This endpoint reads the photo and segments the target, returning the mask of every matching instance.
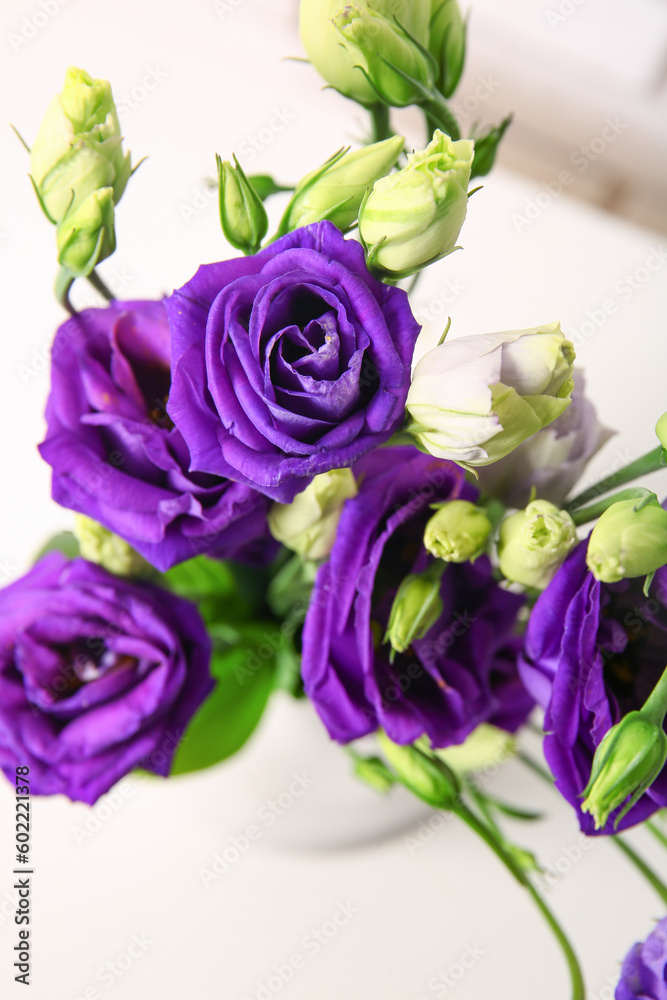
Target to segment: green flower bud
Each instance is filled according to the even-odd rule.
[[[641,710],[630,713],[608,731],[596,751],[589,783],[583,794],[585,798],[581,809],[593,817],[597,830],[605,826],[611,813],[630,797],[616,821],[616,826],[663,770],[667,757],[667,736],[661,726],[644,717]]]
[[[482,770],[492,770],[513,757],[517,751],[517,739],[505,731],[486,723],[482,723],[460,744],[441,749],[434,749],[432,753],[445,763],[458,774],[467,775]]]
[[[356,221],[364,195],[377,179],[386,175],[395,164],[404,145],[404,137],[396,136],[389,139],[352,151],[342,150],[329,159],[323,166],[305,176],[298,185],[280,227],[282,232],[287,232],[309,224],[328,219],[342,231],[349,229]]]
[[[667,450],[667,411],[659,419],[656,425],[655,432],[663,448]]]
[[[66,74],[63,90],[51,103],[31,149],[31,176],[44,208],[51,220],[57,224],[68,210],[76,210],[95,188],[111,186],[114,190],[114,203],[118,203],[131,173],[131,154],[123,154],[120,128],[108,80],[93,80],[85,71],[70,66]]]
[[[509,115],[497,126],[492,126],[481,134],[473,134],[475,146],[475,157],[471,173],[471,178],[488,175],[494,164],[498,148],[505,132],[513,120],[513,116]]]
[[[469,336],[446,341],[425,354],[415,367],[406,405],[414,424],[407,428],[419,441],[422,448],[436,457],[451,460],[469,468],[488,465],[506,456],[521,443],[560,416],[569,404],[573,385],[572,375],[575,352],[557,322],[526,330]]]
[[[306,559],[322,559],[329,555],[333,545],[344,502],[357,495],[358,490],[352,471],[348,468],[331,471],[317,475],[307,487],[289,504],[273,503],[268,516],[269,528],[274,538]]]
[[[386,793],[392,788],[395,783],[395,779],[384,763],[378,757],[366,758],[359,757],[355,761],[354,770],[357,777],[380,793]]]
[[[498,546],[499,563],[501,571],[507,579],[527,587],[542,589],[546,587],[577,542],[576,528],[572,516],[549,501],[537,499],[529,503],[526,508],[505,518],[501,525]]]
[[[429,48],[439,65],[438,87],[445,97],[450,97],[454,92],[462,74],[466,50],[466,27],[457,0],[433,0]]]
[[[378,732],[378,738],[382,751],[401,783],[420,798],[432,806],[445,809],[454,807],[459,799],[461,792],[461,786],[455,774],[441,760],[435,759],[411,745],[403,746],[394,743],[382,732]]]
[[[96,265],[114,252],[116,244],[115,239],[113,189],[109,187],[94,191],[76,211],[68,213],[57,228],[58,262],[75,276],[89,275]]]
[[[122,539],[105,528],[97,522],[81,514],[75,514],[74,525],[74,534],[78,542],[81,557],[91,562],[101,565],[115,575],[127,577],[143,577],[152,575],[154,570],[137,552]]]
[[[614,583],[626,578],[648,575],[667,563],[667,514],[654,495],[648,502],[631,499],[616,502],[601,515],[590,536],[587,553],[587,566],[596,578],[605,583]]]
[[[48,108],[30,152],[32,181],[45,214],[58,228],[57,239],[61,263],[63,254],[73,262],[73,274],[86,274],[115,248],[115,235],[113,231],[113,207],[120,200],[132,171],[130,154],[123,152],[119,122],[108,81],[93,79],[84,71],[71,66],[67,71],[63,89]],[[91,228],[95,216],[98,220],[98,232],[93,232]],[[82,270],[85,261],[93,261],[86,271]]]
[[[408,164],[399,171],[377,181],[360,209],[359,230],[363,244],[370,250],[369,265],[394,277],[406,276],[449,253],[454,249],[467,212],[467,191],[475,146],[471,140],[454,141],[437,129],[433,139],[424,150],[408,155]]]
[[[394,19],[360,5],[347,5],[334,16],[333,23],[340,33],[340,42],[350,50],[352,57],[362,61],[363,70],[378,100],[390,106],[403,107],[424,100],[424,89],[431,92],[435,83],[436,64],[428,52]]]
[[[389,641],[394,651],[403,653],[414,641],[423,637],[438,620],[443,612],[443,604],[440,595],[440,581],[444,567],[436,562],[421,574],[411,574],[404,578],[399,587],[393,602],[384,642]]]
[[[484,510],[469,501],[455,500],[444,503],[429,520],[424,533],[424,544],[427,550],[437,558],[449,562],[472,562],[485,551],[491,531],[491,524]]]
[[[377,103],[377,95],[367,78],[368,67],[362,54],[357,47],[343,43],[339,32],[333,21],[334,17],[346,5],[340,0],[301,0],[300,13],[300,32],[303,45],[313,66],[328,83],[347,97],[369,106]],[[395,19],[422,45],[428,45],[431,0],[357,0],[356,7],[382,14],[393,24]]]
[[[254,254],[258,249],[268,230],[268,216],[262,202],[234,155],[234,167],[229,161],[223,161],[216,155],[219,181],[219,207],[222,229],[227,240],[231,245],[247,254]]]

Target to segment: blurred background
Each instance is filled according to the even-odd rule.
[[[560,955],[526,899],[486,850],[454,822],[441,824],[403,795],[383,800],[352,780],[348,759],[328,739],[310,707],[277,697],[255,737],[235,760],[194,777],[165,782],[129,778],[92,810],[57,797],[34,801],[35,941],[33,1000],[179,1000],[192,994],[203,1000],[350,999],[431,1000],[445,994],[445,978],[464,954],[478,956],[452,992],[458,999],[564,1000],[568,986]],[[129,150],[146,160],[130,183],[117,212],[118,252],[99,269],[118,298],[157,297],[184,283],[201,263],[231,255],[220,230],[214,189],[215,151],[228,159],[234,150],[248,173],[269,173],[291,183],[368,130],[366,113],[323,85],[311,67],[282,57],[303,55],[297,32],[298,0],[5,0],[0,10],[0,295],[0,464],[3,488],[0,527],[0,586],[24,572],[46,537],[71,526],[71,514],[50,501],[50,471],[38,456],[49,377],[49,346],[63,314],[50,293],[56,270],[55,238],[29,186],[27,154],[5,123],[13,122],[29,144],[70,63],[111,80]],[[648,0],[476,0],[471,11],[467,69],[453,104],[464,125],[498,123],[510,110],[516,117],[502,144],[498,166],[472,201],[461,239],[464,249],[428,271],[413,302],[429,344],[452,316],[452,336],[535,325],[558,318],[574,342],[601,420],[617,432],[588,468],[589,483],[654,447],[653,424],[666,405],[664,388],[667,240],[667,3]],[[488,776],[492,791],[525,807],[545,810],[550,822],[509,828],[516,840],[534,846],[546,865],[541,888],[581,949],[591,1000],[611,1000],[621,957],[665,908],[608,842],[583,845],[574,817],[567,805],[513,760]],[[13,792],[0,782],[0,994],[22,996],[11,975]],[[416,147],[426,139],[418,113],[397,112],[394,123]],[[660,848],[641,830],[629,838],[658,868],[665,863]],[[306,959],[304,971],[266,986],[295,952]],[[102,303],[82,280],[72,294],[78,307]],[[333,921],[337,931],[315,950],[312,935]],[[248,850],[243,839],[250,824],[260,825],[261,839]],[[659,473],[650,485],[664,496],[667,473]]]

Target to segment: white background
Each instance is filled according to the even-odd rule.
[[[467,947],[481,956],[447,994],[463,999],[566,1000],[567,978],[559,953],[530,903],[481,844],[452,820],[418,848],[413,841],[429,815],[401,794],[383,802],[351,779],[345,754],[328,743],[310,707],[277,700],[256,737],[237,760],[196,777],[165,782],[129,779],[93,811],[58,798],[33,801],[34,1000],[138,1000],[148,997],[240,1000],[277,995],[293,1000],[383,997],[387,1000],[429,1000],[439,995],[432,978],[453,969]],[[118,253],[100,269],[121,297],[157,296],[186,281],[200,263],[228,255],[206,179],[214,173],[214,153],[239,155],[249,172],[271,172],[293,182],[367,127],[361,111],[321,85],[311,68],[279,57],[301,53],[295,27],[296,3],[241,0],[224,4],[115,0],[43,0],[51,14],[44,18],[38,2],[12,1],[0,13],[0,122],[12,121],[29,142],[69,63],[111,80],[133,157],[150,156],[130,184],[118,211]],[[549,197],[539,184],[499,169],[472,200],[459,252],[432,270],[415,298],[432,340],[450,314],[455,335],[529,326],[558,318],[574,340],[602,420],[619,431],[594,462],[588,479],[597,478],[654,447],[653,424],[665,407],[666,263],[652,273],[642,269],[665,239],[563,196]],[[54,232],[41,215],[27,178],[27,154],[6,128],[0,158],[0,282],[2,287],[0,393],[0,467],[3,471],[0,572],[4,583],[24,572],[36,547],[52,532],[71,526],[71,515],[49,501],[49,471],[36,454],[48,384],[48,347],[62,315],[49,292],[55,272]],[[579,946],[593,998],[608,997],[622,955],[662,914],[663,906],[609,843],[596,842],[583,853],[571,810],[514,761],[491,782],[494,791],[516,802],[548,809],[550,822],[510,829],[561,876],[548,891],[549,900]],[[0,785],[0,986],[3,998],[23,995],[12,979],[12,793]],[[200,874],[252,824],[260,831],[257,841],[206,888]],[[333,919],[342,904],[357,911],[317,954],[308,934]],[[304,964],[281,989],[268,994],[259,988],[297,953]],[[641,831],[632,840],[664,872],[666,855]],[[417,116],[401,112],[396,119],[416,145],[423,141]],[[130,965],[125,957],[135,934],[151,943]],[[294,799],[293,774],[306,772],[307,791]],[[95,296],[80,286],[75,301],[92,305]],[[630,160],[633,131],[618,138]],[[599,120],[618,109],[613,95]],[[556,50],[571,34],[550,39]],[[576,32],[577,13],[565,27]],[[281,816],[272,805],[282,794]]]

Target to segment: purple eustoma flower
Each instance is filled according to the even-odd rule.
[[[172,389],[167,410],[184,437],[192,456],[192,468],[252,485],[278,502],[287,503],[319,473],[352,465],[360,456],[387,440],[403,421],[413,350],[419,331],[404,291],[380,283],[368,272],[361,244],[347,239],[328,221],[286,235],[256,255],[202,266],[189,282],[165,301],[172,334]]]
[[[382,727],[394,742],[408,744],[425,733],[437,748],[460,743],[483,721],[511,731],[517,730],[534,704],[522,687],[515,666],[521,644],[512,633],[523,598],[500,588],[494,581],[488,558],[445,568],[440,591],[444,609],[439,621],[404,653],[397,653],[391,663],[391,648],[383,641],[392,603],[401,580],[410,572],[420,572],[434,560],[423,547],[423,531],[432,512],[430,503],[459,498],[474,499],[476,491],[466,483],[462,468],[422,454],[412,447],[388,447],[374,451],[354,466],[360,493],[345,502],[330,560],[319,569],[304,627],[302,667],[305,688],[333,739],[345,743]]]
[[[210,642],[196,606],[150,584],[131,583],[79,558],[71,562],[57,552],[44,557],[27,575],[0,591],[0,766],[13,783],[17,766],[29,766],[32,794],[64,794],[75,800],[92,804],[118,780],[138,765],[157,774],[167,775],[176,748],[191,717],[214,686],[209,672]]]
[[[667,917],[660,921],[645,942],[636,944],[627,955],[623,964],[620,980],[615,992],[615,1000],[667,1000]]]
[[[113,302],[105,309],[87,309],[60,326],[52,350],[52,388],[46,411],[47,437],[40,447],[41,456],[53,467],[53,498],[62,505],[88,515],[125,539],[160,571],[200,554],[251,561],[275,555],[276,547],[269,536],[266,519],[269,501],[256,491],[227,479],[189,473],[190,456],[182,436],[169,419],[165,408],[170,389],[170,339],[166,313],[162,301]]]
[[[609,729],[630,711],[641,709],[667,664],[667,566],[657,571],[648,598],[643,595],[643,577],[606,586],[595,579],[586,566],[586,539],[575,548],[536,603],[530,618],[519,668],[526,687],[545,710],[545,755],[561,793],[577,812],[582,830],[587,834],[614,834],[615,811],[601,831],[595,831],[593,817],[581,811],[582,794],[589,781],[595,750]],[[637,824],[667,805],[667,767],[618,825],[620,830]]]

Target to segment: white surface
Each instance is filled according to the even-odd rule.
[[[433,978],[455,966],[465,948],[484,952],[450,993],[461,1000],[563,1000],[567,995],[566,975],[559,954],[529,902],[483,847],[454,821],[447,824],[423,847],[414,847],[422,813],[406,796],[383,801],[353,783],[345,756],[328,742],[308,707],[277,700],[251,745],[237,760],[194,778],[166,782],[130,780],[93,812],[60,799],[34,800],[34,1000],[88,999],[259,1000],[263,983],[298,952],[304,965],[278,992],[288,1000],[429,999],[443,995]],[[167,76],[122,119],[134,158],[149,154],[119,207],[119,252],[100,269],[124,297],[154,296],[188,279],[199,263],[227,256],[213,202],[202,181],[214,171],[214,153],[244,155],[247,169],[294,180],[364,128],[363,115],[334,93],[321,92],[310,68],[278,58],[300,50],[291,22],[296,4],[235,0],[220,17],[213,3],[70,1],[15,52],[8,37],[41,8],[32,2],[4,4],[0,17],[0,121],[12,120],[29,141],[69,62],[111,79],[119,103],[153,69]],[[667,257],[655,271],[642,271],[651,255],[667,249],[659,236],[624,224],[560,195],[541,209],[540,186],[497,172],[474,198],[461,240],[465,249],[431,270],[414,302],[427,320],[424,339],[435,338],[450,313],[455,335],[521,327],[559,318],[577,344],[601,418],[620,431],[596,460],[589,479],[604,474],[654,446],[652,424],[667,404],[664,391]],[[50,532],[70,526],[70,514],[48,501],[49,472],[36,455],[48,382],[44,355],[61,315],[49,296],[55,261],[53,232],[40,214],[27,178],[27,156],[8,130],[2,145],[0,272],[3,308],[0,406],[3,518],[0,528],[0,573],[8,580],[24,570],[34,549]],[[551,822],[511,830],[561,876],[547,896],[580,949],[592,998],[607,998],[622,955],[662,913],[661,905],[609,843],[597,843],[576,862],[579,833],[569,808],[512,762],[491,782],[495,792],[521,804],[547,808]],[[11,920],[12,794],[0,784],[0,988],[3,998],[23,995],[12,981],[14,930]],[[261,836],[207,889],[198,874],[253,824]],[[341,903],[359,910],[316,955],[308,934],[335,917]],[[126,953],[135,933],[153,942],[118,978],[97,972]],[[272,823],[272,801],[289,792],[294,774],[306,771],[315,782]],[[279,113],[287,122],[252,156],[250,143]],[[422,138],[418,118],[403,112],[397,117],[417,143]],[[664,857],[642,832],[635,841],[664,870]],[[537,217],[525,225],[516,224],[529,202],[537,203]],[[637,273],[638,290],[628,292],[626,275]],[[79,302],[93,299],[79,288]]]

